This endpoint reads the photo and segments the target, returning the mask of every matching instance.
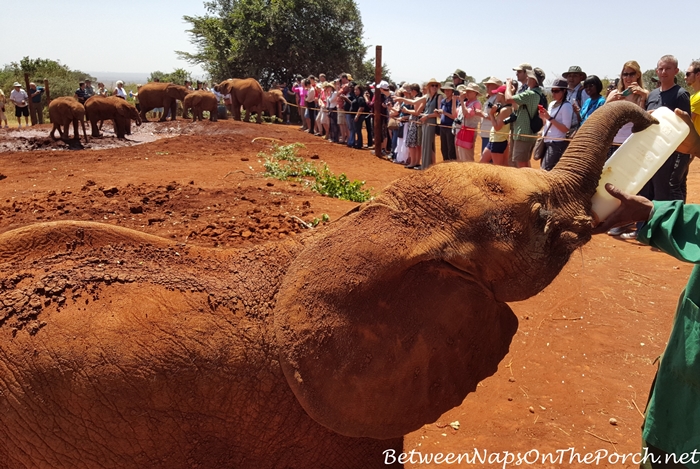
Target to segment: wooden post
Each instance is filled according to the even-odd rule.
[[[382,135],[381,106],[381,92],[379,85],[382,79],[382,45],[376,46],[375,65],[375,79],[374,102],[374,152],[375,156],[380,157],[382,156]]]
[[[34,108],[34,104],[31,97],[29,97],[28,100],[28,108],[30,116],[30,122],[32,122],[32,125],[36,125],[35,124],[31,119],[33,115]],[[26,87],[25,86],[25,90],[29,96],[30,93],[29,84],[29,74],[25,72],[24,75],[24,79]],[[18,117],[18,123],[19,121],[20,117],[19,119]]]
[[[47,106],[49,104],[51,100],[50,95],[49,84],[49,80],[45,78],[43,81],[45,90]]]

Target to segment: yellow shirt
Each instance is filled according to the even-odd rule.
[[[697,91],[692,95],[690,100],[691,108],[691,116],[696,130],[700,135],[700,91]]]

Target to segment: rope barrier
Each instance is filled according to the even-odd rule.
[[[406,124],[414,123],[415,125],[420,126],[426,125],[431,126],[445,128],[452,128],[452,126],[428,123],[424,123],[414,120],[410,121],[402,121]],[[373,113],[361,112],[352,112],[336,109],[336,112],[342,114],[348,114],[355,115],[359,114],[364,115],[373,115]],[[543,136],[537,134],[513,134],[526,139],[537,139]],[[544,137],[549,141],[566,141],[570,142],[574,140],[570,138],[550,137]],[[505,132],[495,131],[494,134],[497,135],[509,137],[512,132]],[[295,104],[287,103],[290,106],[302,109],[307,109],[306,107]],[[483,132],[480,128],[465,127],[469,130],[473,130],[476,132]],[[612,146],[620,146],[621,144],[617,143],[613,143]]]

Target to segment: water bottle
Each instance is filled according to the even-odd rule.
[[[595,225],[603,221],[620,205],[620,201],[609,194],[604,186],[608,183],[629,194],[637,194],[682,142],[689,133],[688,125],[671,110],[666,107],[660,107],[653,112],[653,117],[659,121],[659,125],[652,125],[640,132],[634,133],[620,146],[604,165],[600,181],[592,200],[592,209]]]

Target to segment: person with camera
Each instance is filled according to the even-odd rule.
[[[455,142],[457,157],[457,161],[468,162],[475,162],[474,158],[476,135],[477,129],[482,119],[482,108],[478,97],[481,93],[479,86],[473,82],[466,85],[460,85],[458,88],[461,103],[459,106],[457,120]]]
[[[29,127],[29,98],[27,92],[21,88],[21,84],[18,82],[14,82],[13,86],[13,90],[10,94],[10,100],[15,106],[15,113],[18,123],[18,128],[21,128],[21,116],[25,116],[25,127]]]
[[[531,121],[538,112],[538,106],[540,103],[543,93],[540,87],[540,79],[535,73],[533,69],[525,69],[524,73],[527,75],[527,90],[516,94],[516,86],[511,77],[507,79],[505,93],[506,103],[518,105],[518,111],[516,115],[515,120],[512,124],[513,134],[513,145],[510,156],[512,161],[517,168],[530,167],[530,161],[532,150],[536,140],[535,136],[536,132],[531,128]]]
[[[444,161],[451,161],[457,159],[457,154],[455,146],[455,136],[452,132],[452,127],[454,120],[458,115],[458,109],[457,98],[454,93],[454,88],[452,83],[446,82],[441,86],[445,97],[440,100],[440,106],[436,111],[440,116],[440,126],[439,131],[441,147],[441,153]],[[465,85],[459,85],[458,87]]]
[[[494,91],[504,84],[500,79],[492,76],[486,81],[482,83],[486,89],[487,99],[482,110],[481,134],[482,144],[482,156],[489,142],[490,132],[492,124],[489,118],[489,111],[496,101],[497,95]]]
[[[488,117],[491,127],[489,131],[489,140],[482,153],[481,163],[493,162],[493,164],[503,166],[509,166],[507,152],[509,135],[511,128],[510,120],[508,118],[512,115],[513,111],[512,105],[505,102],[505,94],[506,86],[502,85],[491,92],[493,99],[492,103],[487,103],[487,108],[485,112]]]
[[[541,168],[547,171],[551,171],[558,162],[569,144],[568,140],[563,140],[571,126],[577,122],[575,119],[575,111],[572,104],[566,99],[567,87],[567,80],[563,79],[557,79],[553,82],[551,90],[553,98],[549,105],[549,109],[545,109],[540,107],[539,112],[540,117],[544,123],[543,132],[545,152],[541,162]]]

